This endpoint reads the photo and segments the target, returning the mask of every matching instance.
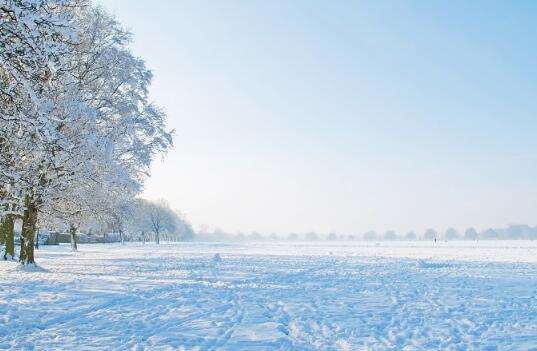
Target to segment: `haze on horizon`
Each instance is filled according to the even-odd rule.
[[[134,34],[133,52],[143,57],[155,75],[150,95],[166,109],[170,126],[176,129],[175,149],[163,161],[155,164],[144,194],[149,199],[164,198],[184,213],[194,226],[207,225],[229,231],[279,233],[316,231],[321,232],[362,233],[368,230],[422,231],[429,226],[442,230],[451,225],[461,230],[471,226],[481,229],[516,223],[537,224],[537,100],[534,95],[537,90],[537,2],[526,1],[508,2],[466,1],[438,2],[415,1],[399,2],[377,1],[346,2],[274,1],[237,1],[223,2],[162,0],[154,12],[147,3],[122,0],[101,0]]]

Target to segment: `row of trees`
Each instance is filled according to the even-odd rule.
[[[511,225],[506,228],[490,229],[483,230],[478,232],[475,228],[469,228],[462,232],[457,231],[455,228],[449,228],[444,232],[439,232],[432,228],[428,229],[421,235],[411,231],[403,234],[399,234],[394,231],[390,230],[383,233],[378,233],[374,231],[369,231],[360,235],[348,235],[335,233],[321,234],[313,232],[303,233],[290,233],[286,235],[279,235],[275,234],[265,235],[255,232],[249,234],[239,233],[227,233],[219,229],[211,231],[203,227],[196,235],[195,240],[202,241],[240,241],[247,240],[251,241],[264,240],[305,240],[309,241],[326,240],[359,240],[374,241],[383,240],[388,241],[407,240],[513,240],[537,240],[537,227],[531,227],[527,225]]]
[[[4,257],[14,256],[13,235],[15,222],[21,222],[19,262],[23,264],[34,264],[34,243],[37,226],[43,222],[61,221],[67,223],[74,237],[82,222],[91,216],[109,222],[122,222],[130,203],[141,190],[152,160],[156,155],[165,153],[172,145],[172,132],[166,129],[164,112],[148,100],[148,90],[152,76],[142,60],[134,56],[127,48],[132,37],[113,17],[87,0],[0,0],[0,213],[1,231],[0,240],[4,247]]]
[[[131,210],[124,223],[124,229],[126,230],[129,241],[144,241],[152,240],[159,244],[162,239],[169,241],[183,241],[192,240],[195,234],[193,229],[189,223],[176,211],[170,208],[169,204],[162,200],[156,202],[152,202],[140,199],[132,203]],[[125,240],[122,235],[121,240]]]
[[[453,228],[449,228],[444,232],[439,232],[432,228],[427,229],[421,236],[412,231],[404,234],[398,234],[393,231],[388,231],[383,234],[379,234],[373,231],[367,232],[361,237],[365,240],[451,240],[519,240],[523,239],[528,240],[533,240],[537,239],[537,227],[531,227],[527,225],[511,225],[506,228],[499,228],[495,229],[491,228],[485,230],[479,231],[472,227],[460,232]]]
[[[195,234],[193,228],[178,211],[172,209],[166,201],[160,200],[155,202],[138,198],[122,205],[121,211],[116,211],[115,215],[106,218],[90,215],[81,218],[80,225],[77,231],[73,231],[69,224],[55,218],[46,221],[42,221],[39,234],[42,241],[56,243],[58,238],[54,237],[55,233],[70,234],[73,251],[77,251],[77,243],[80,237],[83,242],[119,242],[123,244],[128,241],[143,242],[153,241],[158,245],[161,240],[168,241],[185,241],[192,240]]]

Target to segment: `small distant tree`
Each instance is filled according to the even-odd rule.
[[[377,240],[377,233],[374,231],[369,231],[365,233],[364,234],[363,236],[364,240],[372,241]]]
[[[451,227],[447,229],[444,235],[444,238],[447,240],[455,240],[459,238],[457,231],[453,228]]]
[[[317,233],[313,232],[310,232],[306,234],[306,240],[313,241],[319,240],[319,235]]]
[[[161,201],[159,204],[150,204],[149,213],[149,217],[153,232],[155,235],[155,243],[160,245],[160,236],[163,230],[167,230],[172,233],[175,229],[175,225],[172,211],[169,208],[166,203]]]
[[[214,233],[216,234],[214,235],[220,239],[218,240],[225,240],[225,238],[227,235],[225,232],[219,229],[216,229]],[[246,239],[246,235],[244,233],[240,232],[238,232],[233,238],[232,240],[240,241],[244,241]]]
[[[506,234],[506,238],[509,239],[516,240],[524,238],[524,234],[527,226],[521,225],[509,225],[509,227],[505,230]]]
[[[280,240],[280,237],[275,233],[271,233],[269,237],[271,239],[269,240],[273,240],[275,241]]]
[[[483,239],[490,240],[494,240],[499,238],[497,231],[491,228],[488,229],[481,233],[481,238]]]
[[[470,228],[469,228],[465,231],[464,238],[467,240],[477,240],[478,238],[478,234],[476,230],[472,227]]]
[[[133,204],[129,203],[122,203],[116,205],[111,212],[110,217],[110,225],[113,229],[114,232],[118,233],[121,245],[124,245],[125,239],[125,232],[127,217],[132,216],[134,211]]]
[[[150,221],[153,228],[153,231],[155,235],[155,242],[157,245],[160,244],[160,233],[162,229],[163,225],[162,226],[163,219],[161,215],[158,211],[155,211],[150,213]]]
[[[182,216],[179,212],[174,210],[163,200],[154,202],[143,199],[138,199],[129,202],[123,211],[116,213],[122,215],[116,218],[121,220],[123,230],[126,234],[131,233],[137,233],[137,237],[143,235],[144,243],[146,238],[151,241],[150,236],[154,236],[155,243],[159,244],[162,239],[181,241],[193,240],[195,235],[193,228]],[[220,241],[224,239],[224,236],[229,237],[229,235],[216,229],[213,234],[207,228],[203,228],[197,233],[198,239],[208,241],[216,240]]]
[[[191,225],[187,222],[184,220],[179,220],[176,224],[179,240],[184,241],[190,241],[194,240],[195,236],[195,232]]]
[[[532,227],[528,227],[527,234],[527,239],[532,240],[533,240],[537,239],[537,227],[533,228]]]
[[[330,233],[329,234],[327,238],[327,240],[329,240],[333,241],[338,240],[338,235],[336,233],[332,232]]]
[[[384,240],[388,240],[390,241],[398,239],[396,233],[392,230],[388,230],[384,235]]]
[[[293,241],[298,240],[298,234],[294,233],[289,233],[287,239]]]
[[[263,237],[260,233],[256,232],[253,232],[249,235],[248,239],[254,241],[258,241],[263,239]]]
[[[411,231],[409,232],[405,235],[405,239],[408,240],[416,240],[417,236],[414,232]]]
[[[427,240],[433,240],[437,238],[437,233],[434,229],[430,228],[426,230],[423,236],[424,239]]]

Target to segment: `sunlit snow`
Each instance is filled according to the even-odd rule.
[[[378,350],[478,350],[531,349],[537,347],[537,243],[526,241],[483,242],[383,242],[379,244],[360,242],[330,243],[187,243],[154,245],[81,245],[81,252],[72,255],[68,246],[44,247],[38,251],[38,261],[42,270],[20,271],[15,263],[1,262],[2,288],[0,292],[0,349],[5,350]]]

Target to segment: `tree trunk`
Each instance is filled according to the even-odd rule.
[[[77,245],[76,237],[76,233],[78,228],[75,225],[71,224],[70,224],[69,231],[71,240],[71,244],[72,252],[78,252]]]
[[[5,244],[5,240],[4,223],[5,219],[0,219],[0,246],[4,245]]]
[[[155,241],[157,245],[160,244],[160,240],[159,231],[156,231],[155,234]]]
[[[13,259],[15,254],[14,241],[14,221],[12,216],[6,216],[2,225],[1,230],[2,242],[4,245],[4,249],[2,255],[4,260]]]
[[[30,196],[27,196],[25,202],[26,208],[24,212],[21,236],[21,248],[19,256],[19,262],[24,265],[31,264],[35,264],[34,253],[34,241],[36,229],[37,219],[37,209],[33,200]]]

